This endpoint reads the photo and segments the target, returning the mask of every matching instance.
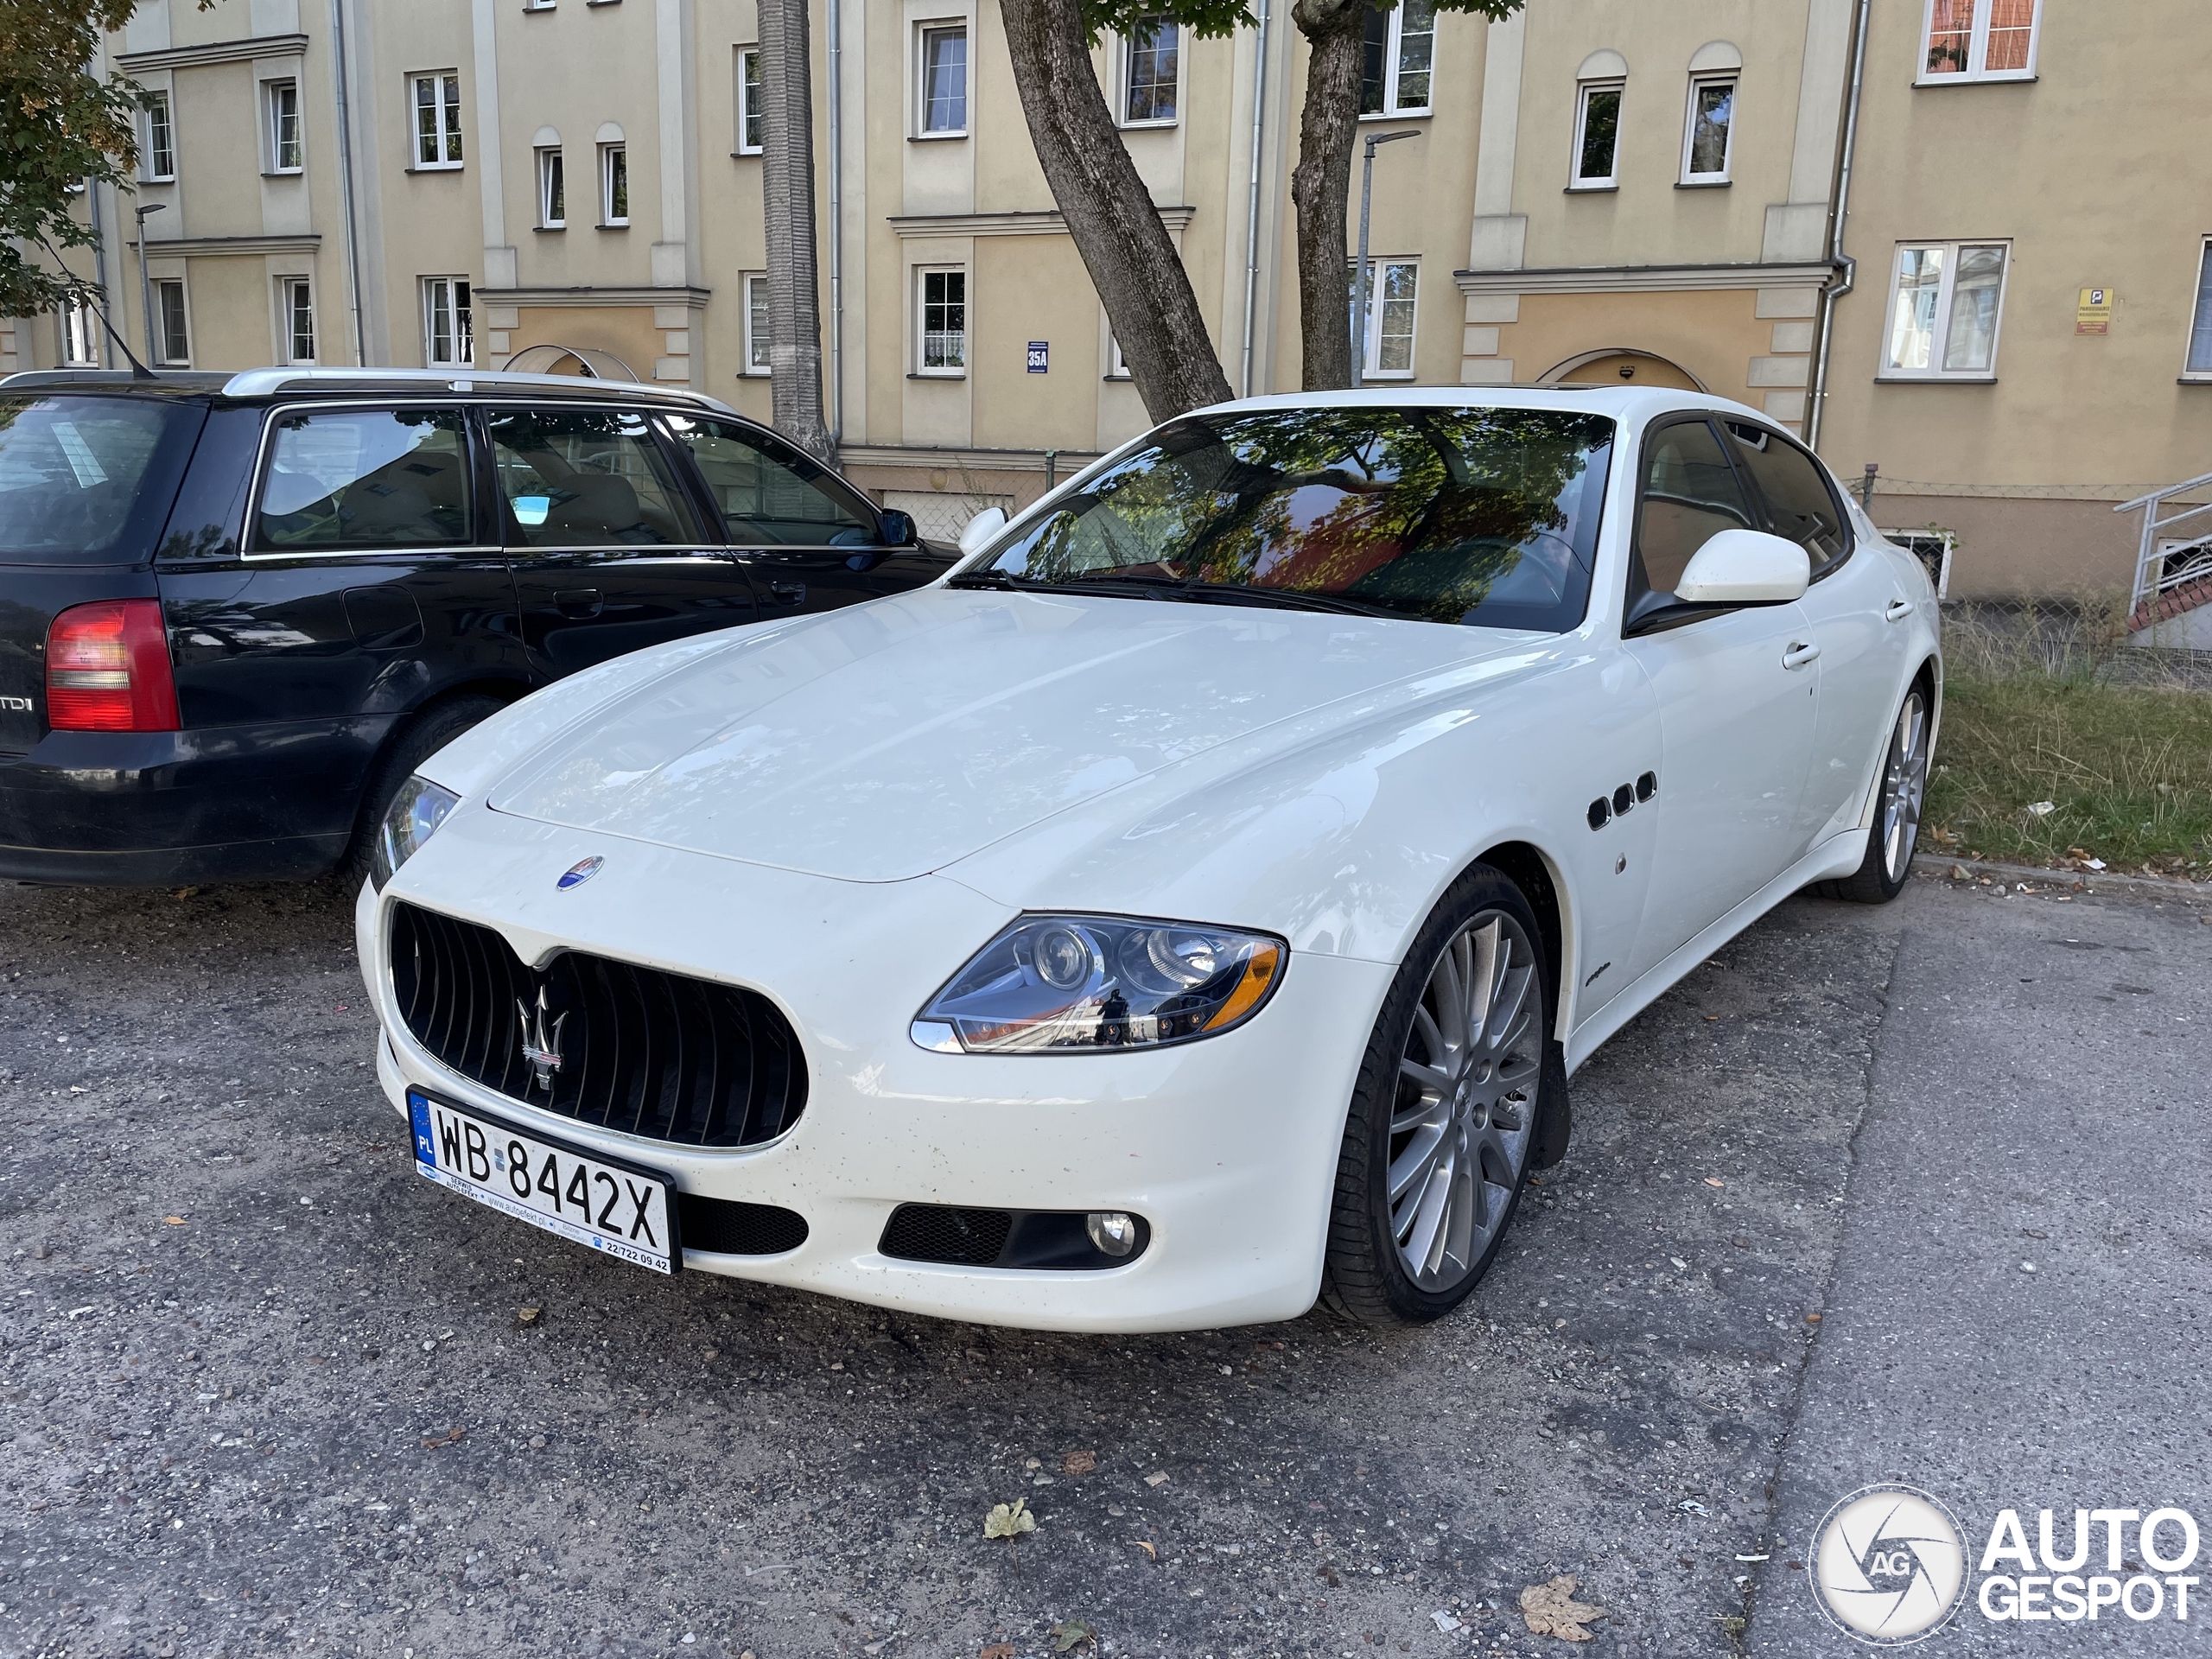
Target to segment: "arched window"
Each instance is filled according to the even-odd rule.
[[[1703,46],[1691,57],[1681,183],[1694,186],[1715,186],[1729,184],[1736,98],[1742,63],[1741,53],[1732,43],[1716,40]]]
[[[1601,48],[1588,54],[1577,72],[1578,90],[1570,188],[1586,190],[1612,189],[1617,187],[1619,144],[1619,122],[1628,68],[1624,57],[1615,50]]]

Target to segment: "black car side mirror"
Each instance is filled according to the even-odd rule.
[[[879,539],[884,547],[903,547],[915,544],[918,539],[915,521],[910,514],[899,510],[884,510],[878,513]]]

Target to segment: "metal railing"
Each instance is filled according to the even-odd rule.
[[[2132,627],[2141,627],[2151,618],[2146,610],[2161,594],[2212,575],[2212,526],[2200,526],[2193,536],[2184,532],[2171,545],[2161,544],[2184,522],[2212,512],[2212,501],[2183,508],[2161,517],[2162,506],[2177,497],[2197,493],[2212,485],[2211,473],[2122,503],[2112,509],[2118,513],[2142,511],[2143,522],[2128,612]]]

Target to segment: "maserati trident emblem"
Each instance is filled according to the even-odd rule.
[[[556,888],[565,891],[578,886],[589,880],[600,871],[605,861],[603,856],[593,855],[577,862],[557,879]]]
[[[532,1085],[550,1090],[563,1064],[560,1046],[563,1029],[567,1016],[565,1012],[554,1018],[549,1034],[547,1026],[548,1007],[544,988],[539,987],[535,1012],[518,998],[517,1004],[524,1059],[532,1069]]]

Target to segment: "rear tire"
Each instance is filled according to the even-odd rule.
[[[467,694],[437,702],[414,717],[379,760],[365,792],[352,841],[335,873],[351,881],[367,877],[378,830],[402,785],[429,756],[505,705],[496,697]]]
[[[1416,938],[1376,1020],[1346,1117],[1326,1248],[1321,1299],[1340,1313],[1368,1324],[1426,1323],[1447,1314],[1470,1294],[1496,1255],[1516,1208],[1554,1087],[1564,1089],[1563,1066],[1550,1064],[1556,983],[1534,912],[1517,886],[1493,868],[1477,865],[1446,895]]]
[[[1865,855],[1859,869],[1847,877],[1823,881],[1816,888],[1825,897],[1848,902],[1880,905],[1892,900],[1904,890],[1910,875],[1929,770],[1932,726],[1926,681],[1919,680],[1908,691],[1891,729],[1874,823],[1869,829]]]

